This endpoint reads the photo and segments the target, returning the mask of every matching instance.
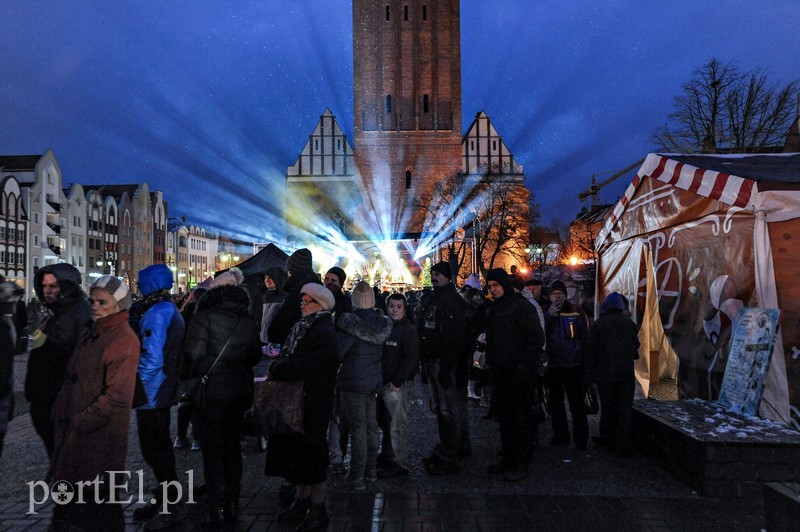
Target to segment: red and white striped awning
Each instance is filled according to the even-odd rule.
[[[596,241],[596,247],[600,246],[610,233],[634,195],[645,176],[649,177],[691,192],[723,202],[730,205],[745,208],[752,207],[753,200],[757,192],[757,183],[750,179],[716,171],[696,167],[652,152],[647,157],[623,196],[615,206],[604,223]]]

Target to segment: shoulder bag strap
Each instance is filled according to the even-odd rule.
[[[238,329],[241,319],[240,317],[234,328],[220,352],[201,380],[206,381],[211,371],[219,360],[226,349],[232,337]]]

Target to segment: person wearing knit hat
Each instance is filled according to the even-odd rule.
[[[375,302],[374,292],[367,282],[359,281],[351,294],[353,312],[337,317],[337,324],[341,364],[336,385],[339,401],[339,412],[341,423],[350,434],[351,456],[349,476],[336,487],[364,490],[366,478],[375,479],[377,474],[377,462],[379,439],[376,396],[382,385],[382,366],[383,346],[392,331],[392,320],[374,308]]]
[[[91,502],[103,500],[103,494],[108,495],[108,489],[94,483],[94,479],[104,476],[109,471],[120,471],[125,469],[137,368],[140,352],[140,342],[128,323],[130,302],[130,295],[126,286],[115,277],[102,275],[89,288],[93,324],[90,329],[83,330],[66,367],[67,376],[52,408],[52,414],[58,422],[54,437],[54,451],[47,478],[48,482],[63,480],[87,483],[87,504],[78,504],[74,500],[53,510],[51,530],[73,529],[90,530],[102,523],[104,529],[122,530],[126,527],[122,505]]]
[[[416,325],[420,338],[420,356],[431,392],[432,408],[436,415],[439,432],[439,443],[423,462],[428,473],[433,475],[454,474],[461,470],[459,458],[471,455],[471,447],[466,402],[466,394],[462,393],[467,383],[467,370],[466,350],[464,344],[466,336],[466,304],[451,281],[452,271],[448,262],[440,262],[431,267],[431,280],[433,292],[422,297]]]
[[[242,283],[244,276],[242,272],[239,268],[233,267],[222,273],[212,280],[210,287],[211,289],[221,286],[237,286]]]
[[[512,278],[503,269],[497,268],[489,271],[486,276],[488,290],[493,298],[485,316],[486,363],[491,366],[493,390],[492,406],[497,408],[500,425],[500,436],[503,460],[489,466],[489,474],[502,474],[504,479],[511,482],[521,480],[528,477],[528,463],[534,446],[533,397],[535,378],[544,367],[543,349],[545,334],[535,309],[512,285]]]
[[[359,281],[354,288],[351,294],[351,301],[354,309],[372,309],[375,305],[375,295],[374,291],[366,281]]]
[[[301,248],[292,253],[287,260],[286,268],[290,276],[303,276],[313,270],[312,257],[311,251],[306,248]]]
[[[322,310],[326,311],[330,311],[334,308],[335,300],[333,294],[326,288],[324,286],[317,283],[308,283],[302,287],[300,293],[308,296],[315,302],[321,306]]]
[[[452,269],[449,262],[442,261],[431,266],[431,272],[437,272],[445,277],[449,280],[453,279]]]
[[[338,266],[334,266],[327,271],[323,280],[323,284],[333,293],[335,300],[334,314],[337,316],[347,312],[352,312],[352,304],[349,296],[342,291],[343,286],[346,279],[346,274],[344,270]]]
[[[116,277],[111,275],[103,275],[95,280],[90,287],[89,291],[96,288],[101,289],[111,295],[119,307],[119,311],[130,310],[132,303],[132,298],[129,290],[126,284]]]
[[[584,384],[584,363],[589,344],[588,321],[580,306],[572,303],[567,299],[567,290],[563,281],[557,280],[550,287],[549,296],[551,304],[545,315],[546,349],[548,362],[547,379],[552,426],[554,435],[549,443],[565,445],[570,443],[570,435],[567,420],[564,396],[566,395],[572,416],[573,440],[576,447],[581,450],[586,449],[588,440],[588,424],[583,401],[585,393]]]

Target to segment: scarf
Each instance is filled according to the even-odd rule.
[[[317,319],[326,316],[330,316],[331,312],[329,311],[320,311],[302,318],[296,323],[295,323],[281,349],[280,356],[283,359],[288,359],[294,352],[298,343]]]

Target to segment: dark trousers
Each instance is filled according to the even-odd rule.
[[[193,419],[195,432],[201,445],[208,502],[210,508],[220,507],[224,503],[233,503],[238,502],[241,487],[242,469],[241,443],[240,436],[242,432],[244,415],[247,406],[243,400],[218,400],[209,402],[205,408],[196,410],[196,415]]]
[[[194,407],[190,402],[185,401],[178,404],[177,413],[177,432],[176,436],[180,438],[187,438],[188,430],[189,425],[192,420]]]
[[[455,384],[454,370],[450,370],[451,385],[447,388],[443,388],[437,379],[440,368],[440,360],[431,360],[424,363],[424,369],[427,376],[428,384],[431,395],[432,408],[436,416],[440,442],[436,449],[436,453],[439,458],[447,462],[453,462],[457,461],[459,453],[463,446],[462,440],[464,432],[460,423],[462,421],[457,388]]]
[[[573,440],[576,446],[585,447],[588,441],[588,424],[583,401],[585,393],[583,378],[583,370],[581,366],[565,367],[549,367],[547,371],[547,381],[549,392],[549,404],[553,430],[556,439],[568,442],[570,438],[564,400],[565,393],[568,402],[572,419],[573,433]]]
[[[31,403],[30,408],[30,413],[33,426],[45,445],[48,457],[52,458],[54,447],[54,427],[51,415],[53,403]]]
[[[158,483],[178,480],[176,469],[175,458],[170,433],[170,407],[165,407],[151,409],[138,409],[136,413],[137,427],[141,451],[144,460],[152,469]],[[157,497],[161,495],[161,488],[157,493]]]
[[[525,465],[529,462],[533,448],[532,385],[530,376],[521,371],[509,370],[493,367],[493,402],[497,402],[501,442],[503,454],[503,461],[513,466],[520,465]]]
[[[623,452],[630,451],[630,430],[632,410],[635,388],[634,378],[627,382],[620,382],[602,383],[598,385],[601,405],[600,420],[600,435],[609,447],[618,449]]]

